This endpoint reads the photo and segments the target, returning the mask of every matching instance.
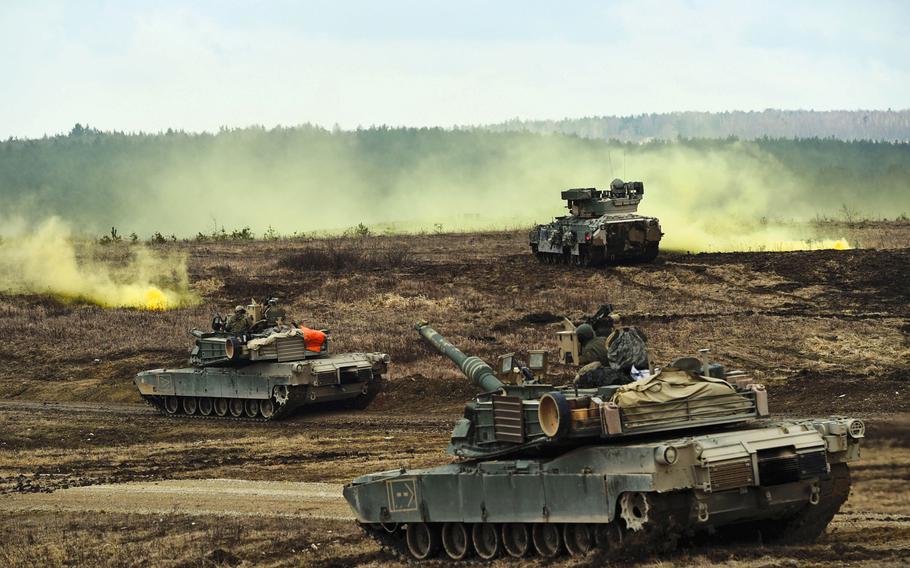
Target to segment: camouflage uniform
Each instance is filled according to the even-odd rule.
[[[582,348],[579,362],[584,365],[595,362],[599,362],[604,366],[610,366],[609,355],[607,347],[605,342],[606,338],[594,335],[594,329],[588,324],[582,324],[576,329],[576,333]]]
[[[229,333],[239,334],[248,331],[251,327],[253,323],[250,317],[242,306],[237,306],[233,315],[228,318],[224,325],[224,329]]]

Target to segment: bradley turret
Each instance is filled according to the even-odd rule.
[[[613,556],[672,549],[678,538],[701,533],[712,535],[722,528],[737,524],[760,533],[764,541],[810,542],[820,535],[850,493],[849,462],[857,459],[864,428],[862,421],[843,417],[778,420],[769,418],[767,392],[744,373],[728,372],[706,358],[684,357],[663,368],[655,367],[627,384],[585,388],[551,385],[544,351],[530,354],[526,366],[510,355],[501,357],[495,367],[460,351],[423,321],[416,330],[438,351],[453,361],[480,391],[456,422],[448,452],[457,457],[452,463],[428,469],[397,469],[361,476],[344,487],[344,495],[362,527],[385,546],[421,561],[443,554],[454,561],[476,556],[486,561],[502,556],[551,558],[565,552],[576,557],[599,549]]]

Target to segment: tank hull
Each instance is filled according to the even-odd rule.
[[[858,457],[858,440],[849,434],[849,420],[827,420],[775,423],[747,429],[725,430],[681,438],[653,438],[645,442],[586,445],[568,449],[554,456],[490,461],[467,461],[425,470],[398,470],[361,477],[345,487],[343,493],[366,531],[421,560],[420,544],[437,533],[451,535],[455,523],[484,534],[473,550],[485,559],[493,532],[505,539],[506,531],[523,531],[528,535],[549,535],[549,541],[564,539],[555,548],[577,554],[580,548],[592,548],[597,535],[613,535],[601,541],[601,547],[615,547],[620,541],[650,535],[655,545],[668,539],[665,529],[672,527],[677,536],[705,531],[710,533],[731,525],[774,521],[773,525],[799,520],[811,538],[821,532],[846,498],[850,488],[847,462]],[[546,537],[541,536],[540,556],[551,556]],[[425,531],[427,538],[412,538],[412,531]],[[590,545],[578,545],[586,534]],[[503,548],[497,554],[514,552]],[[455,559],[449,548],[441,547]]]
[[[300,407],[321,405],[331,403],[348,403],[357,408],[365,408],[380,390],[386,367],[383,354],[363,353],[352,353],[291,362],[264,362],[233,366],[192,367],[177,369],[155,369],[139,373],[134,380],[141,396],[149,403],[169,415],[198,416],[221,418],[271,420],[284,417]]]
[[[572,216],[559,218],[552,223],[539,225],[529,233],[529,244],[532,251],[541,262],[590,266],[609,264],[625,260],[653,260],[657,256],[662,233],[658,219],[634,214],[606,215],[592,219]]]

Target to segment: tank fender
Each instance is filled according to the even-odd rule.
[[[623,493],[632,492],[650,492],[655,491],[654,478],[652,474],[609,474],[604,476],[605,487],[606,491],[608,522],[613,520],[615,516],[619,499]]]

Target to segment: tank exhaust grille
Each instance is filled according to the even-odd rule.
[[[302,337],[289,337],[275,340],[278,362],[292,361],[304,359],[306,355],[305,343]]]
[[[494,431],[495,439],[502,442],[521,443],[525,441],[524,425],[522,401],[520,397],[502,396],[492,396]]]
[[[708,468],[710,487],[710,491],[721,491],[754,485],[754,477],[752,461],[750,457],[743,457],[709,464]]]

